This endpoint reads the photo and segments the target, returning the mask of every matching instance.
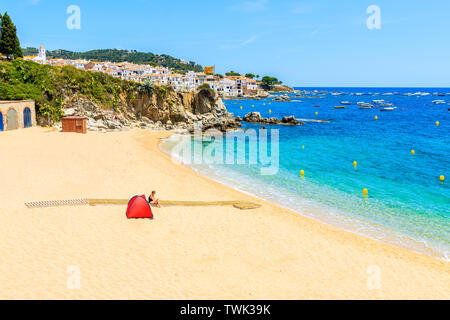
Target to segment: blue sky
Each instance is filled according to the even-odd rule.
[[[157,0],[97,1],[73,0],[0,0],[0,12],[8,11],[17,26],[22,47],[43,45],[48,49],[67,49],[77,51],[104,48],[132,49],[157,53],[165,53],[205,65],[215,65],[218,73],[234,70],[242,73],[249,72],[261,75],[273,75],[292,86],[433,86],[450,87],[450,0],[409,1],[399,0],[331,0],[301,1],[265,0],[223,1],[211,0],[171,1]],[[81,10],[81,30],[69,30],[65,24],[69,16],[66,12],[68,5],[78,5]],[[381,30],[369,30],[365,24],[369,15],[365,12],[370,5],[377,5],[381,10]]]

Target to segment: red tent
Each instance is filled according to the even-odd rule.
[[[147,200],[144,194],[141,196],[135,196],[129,201],[127,209],[127,218],[130,219],[135,219],[146,218],[153,219],[153,214],[150,205]]]

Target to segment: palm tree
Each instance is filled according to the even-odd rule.
[[[154,87],[152,82],[150,79],[146,79],[144,83],[140,84],[138,84],[138,91],[142,94],[146,94],[149,96],[151,96],[152,95],[154,91]]]

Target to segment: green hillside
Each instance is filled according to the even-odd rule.
[[[54,121],[58,121],[62,114],[62,108],[66,98],[75,95],[82,95],[94,101],[107,108],[113,109],[118,106],[120,98],[124,96],[130,99],[137,93],[140,86],[136,83],[115,78],[104,73],[83,71],[70,66],[60,67],[53,67],[46,65],[42,65],[29,61],[25,61],[21,59],[10,61],[0,61],[0,100],[35,100],[38,113],[40,116],[47,117]]]

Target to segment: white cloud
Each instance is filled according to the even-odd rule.
[[[220,46],[220,49],[234,49],[249,45],[250,44],[257,40],[259,37],[258,35],[254,35],[249,38],[245,40],[235,40],[227,44],[224,44]]]
[[[259,37],[255,35],[246,40],[242,42],[242,45],[247,45],[252,43]]]

